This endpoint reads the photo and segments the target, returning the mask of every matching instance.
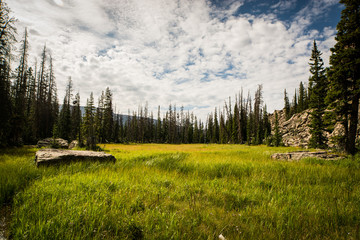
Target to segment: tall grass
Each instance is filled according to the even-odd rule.
[[[35,179],[39,177],[39,174],[37,170],[34,166],[34,157],[35,149],[27,148],[13,148],[9,149],[4,149],[0,150],[0,206],[7,204],[11,204],[12,199],[15,194],[16,193],[25,188]]]
[[[285,162],[269,160],[271,153],[294,150],[287,148],[269,148],[262,146],[254,147],[234,145],[148,145],[106,145],[104,149],[117,157],[117,163],[76,163],[60,166],[35,169],[31,163],[29,169],[33,168],[35,181],[15,196],[11,229],[11,237],[15,239],[217,239],[220,233],[228,239],[360,239],[360,157],[338,161],[325,161],[308,159],[297,162]],[[26,162],[32,160],[25,155],[13,161]]]

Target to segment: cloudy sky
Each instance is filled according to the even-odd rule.
[[[205,116],[216,107],[223,106],[224,100],[244,89],[245,95],[249,91],[253,95],[258,85],[263,84],[264,100],[270,112],[283,107],[283,92],[286,87],[291,97],[301,81],[307,82],[309,75],[308,63],[314,38],[318,43],[319,48],[323,53],[323,60],[328,64],[329,50],[335,43],[336,24],[339,20],[342,7],[336,0],[133,0],[7,0],[8,4],[18,21],[17,25],[20,41],[26,26],[30,34],[31,60],[39,56],[45,43],[54,58],[59,101],[62,102],[68,77],[72,76],[75,92],[79,91],[83,106],[92,91],[96,99],[106,87],[110,87],[113,93],[117,111],[124,113],[148,102],[149,107],[156,113],[157,106],[161,105],[164,110],[172,103],[192,111],[204,120]]]

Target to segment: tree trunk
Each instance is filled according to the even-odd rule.
[[[349,129],[346,141],[346,152],[353,155],[356,153],[355,143],[356,139],[357,128],[358,124],[358,120],[359,102],[359,96],[355,96],[353,99],[351,106],[351,113],[350,118]]]

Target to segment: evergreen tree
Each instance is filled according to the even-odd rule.
[[[13,145],[21,145],[23,142],[23,135],[26,122],[25,123],[26,103],[26,93],[28,85],[27,68],[28,48],[29,50],[28,42],[28,38],[27,29],[25,29],[24,36],[20,50],[20,62],[18,67],[16,70],[17,75],[16,78],[13,91],[14,93],[14,109],[11,124],[12,125],[11,132],[12,138],[11,136],[11,141]]]
[[[274,133],[274,137],[273,142],[274,140],[274,146],[278,147],[279,146],[280,146],[282,139],[279,129],[279,125],[278,116],[277,112],[275,110],[275,122]]]
[[[325,129],[324,123],[322,118],[326,107],[325,102],[326,93],[327,89],[327,80],[325,74],[325,70],[323,61],[321,57],[321,52],[317,48],[315,40],[313,44],[312,54],[310,60],[310,72],[312,75],[309,80],[309,84],[310,82],[312,87],[310,98],[310,107],[312,108],[310,129],[311,137],[309,142],[309,146],[315,148],[326,148],[326,139],[323,133]]]
[[[217,110],[215,107],[214,116],[214,122],[213,137],[212,142],[214,143],[218,143],[219,141],[219,124],[218,119]],[[196,142],[198,142],[197,140]]]
[[[253,132],[255,139],[255,144],[261,144],[263,136],[262,121],[262,105],[263,101],[262,96],[262,85],[259,85],[258,88],[255,93],[254,112],[254,127]]]
[[[104,141],[104,121],[103,123],[104,117],[104,100],[105,96],[103,90],[98,100],[98,106],[96,109],[95,121],[96,137],[96,141],[100,143],[103,143]],[[134,116],[135,120],[137,119],[136,115]],[[138,136],[136,135],[132,135],[136,137]]]
[[[236,103],[235,102],[234,108],[232,124],[232,143],[239,144],[241,140],[239,138],[240,132],[239,134],[240,126],[240,112],[238,108],[238,104]]]
[[[299,88],[298,105],[298,112],[301,112],[305,110],[306,109],[305,104],[306,99],[306,95],[304,86],[302,82],[300,82]]]
[[[0,146],[5,146],[8,142],[10,125],[10,121],[12,114],[12,109],[10,89],[10,67],[11,49],[12,43],[16,41],[15,36],[16,30],[14,24],[15,18],[9,16],[10,10],[5,2],[2,0],[0,2],[0,114]]]
[[[286,119],[287,120],[291,117],[290,114],[290,104],[289,99],[285,88],[284,93],[284,108]]]
[[[328,100],[331,106],[335,111],[345,130],[344,140],[345,144],[345,151],[350,154],[355,154],[356,150],[355,146],[355,142],[358,123],[358,115],[360,91],[360,1],[356,0],[340,0],[340,3],[344,4],[345,8],[341,13],[341,19],[337,26],[336,44],[331,50],[329,75],[330,83],[328,94]]]
[[[71,107],[72,87],[72,81],[70,76],[68,82],[66,89],[66,92],[63,103],[60,113],[58,123],[58,136],[64,139],[68,140],[72,140],[71,137],[72,130],[71,113]]]
[[[95,111],[93,93],[91,93],[89,99],[87,99],[87,103],[85,109],[85,114],[83,120],[83,134],[84,138],[86,141],[86,147],[87,149],[96,150],[96,139],[95,120]]]
[[[82,137],[81,130],[82,116],[80,106],[80,95],[81,94],[77,93],[73,102],[72,101],[71,116],[72,126],[71,139],[73,140],[77,139],[79,143],[80,147],[82,144]]]
[[[104,138],[105,142],[111,142],[113,141],[112,136],[114,121],[113,117],[112,100],[112,94],[109,88],[106,88],[105,94],[104,105],[104,122],[103,120],[104,127],[103,125],[104,131]]]
[[[34,129],[34,117],[36,101],[36,79],[34,75],[33,70],[30,66],[27,71],[28,85],[26,100],[26,114],[25,112],[26,119],[26,123],[24,133],[24,143],[28,144],[32,144],[36,142],[35,135],[36,135]]]

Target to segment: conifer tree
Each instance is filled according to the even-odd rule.
[[[279,126],[278,115],[276,111],[275,112],[275,121],[274,132],[274,136],[273,140],[274,142],[274,146],[278,147],[279,146],[280,146],[282,138],[280,133]]]
[[[105,94],[104,105],[104,118],[103,122],[104,126],[103,125],[104,131],[104,138],[105,142],[109,142],[113,141],[112,136],[114,121],[113,117],[112,100],[112,94],[109,88],[106,88]]]
[[[71,108],[72,88],[72,81],[70,76],[68,82],[66,89],[66,91],[59,117],[58,124],[58,133],[59,137],[60,137],[67,140],[72,140],[71,137],[72,129],[71,124],[72,126],[71,117]]]
[[[218,143],[219,139],[219,124],[218,119],[217,108],[215,108],[214,115],[214,122],[213,137],[212,142],[214,143]],[[196,142],[198,142],[197,140]]]
[[[86,141],[86,147],[87,149],[96,150],[96,139],[95,120],[95,111],[93,94],[91,91],[90,97],[91,98],[87,99],[87,103],[85,109],[85,113],[83,121],[83,134],[84,138]]]
[[[291,117],[290,114],[290,104],[286,89],[284,91],[284,108],[286,119],[287,120]]]
[[[323,121],[323,115],[326,107],[325,102],[326,93],[327,89],[327,80],[325,74],[325,70],[323,61],[321,57],[321,52],[317,48],[315,40],[313,44],[312,54],[310,60],[310,72],[312,75],[309,80],[309,84],[313,87],[311,88],[310,103],[310,107],[312,108],[310,129],[311,137],[309,141],[309,146],[315,148],[326,148],[326,139],[323,133],[325,129]]]
[[[12,44],[16,41],[15,37],[16,29],[14,25],[15,19],[16,18],[10,17],[10,10],[7,5],[3,0],[0,0],[0,114],[0,146],[5,146],[8,142],[10,125],[10,121],[12,114],[12,109],[10,89],[10,69],[11,71],[10,64],[11,48]]]
[[[335,46],[331,49],[329,77],[330,83],[328,94],[328,100],[331,106],[335,111],[345,130],[344,140],[345,144],[345,151],[350,154],[355,154],[356,150],[355,146],[355,142],[358,123],[358,118],[360,91],[360,1],[354,0],[340,0],[340,3],[344,4],[345,6],[341,13],[341,19],[337,25],[337,34],[335,38],[336,42]]]
[[[80,106],[80,95],[78,92],[75,96],[73,103],[72,101],[71,114],[72,127],[71,138],[73,140],[78,140],[80,147],[82,144],[82,137],[81,130],[82,116]]]
[[[14,93],[14,109],[11,123],[12,127],[11,129],[12,141],[11,139],[12,145],[21,145],[23,142],[23,134],[26,122],[25,123],[26,103],[26,94],[28,85],[27,68],[28,48],[29,50],[28,42],[28,38],[27,29],[25,29],[24,36],[20,50],[20,62],[18,67],[16,70],[16,78],[13,91]]]
[[[302,82],[300,82],[299,88],[298,105],[298,112],[301,112],[305,110],[306,108],[305,106],[306,102],[305,104],[306,99],[306,95],[304,86]]]

